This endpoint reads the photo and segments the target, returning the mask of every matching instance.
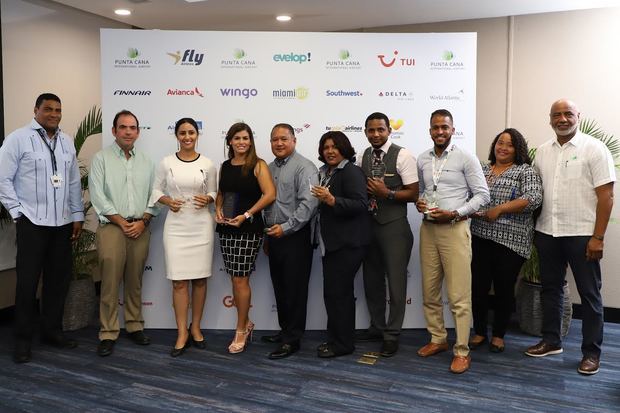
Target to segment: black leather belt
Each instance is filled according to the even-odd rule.
[[[423,222],[425,222],[437,225],[453,224],[457,222],[466,221],[469,217],[467,216],[462,216],[454,220],[444,221],[431,220],[427,219],[423,219]]]

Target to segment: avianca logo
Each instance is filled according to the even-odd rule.
[[[398,54],[399,54],[398,50],[394,50],[391,60],[386,60],[386,56],[383,54],[377,55],[380,62],[383,66],[389,68],[395,65],[400,66],[415,66],[415,58],[397,58]]]
[[[196,87],[193,89],[168,89],[167,94],[169,96],[173,95],[176,96],[195,96],[204,97],[203,93]]]

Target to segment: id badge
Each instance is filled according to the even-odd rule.
[[[61,175],[57,174],[55,174],[50,177],[52,185],[55,188],[60,188],[62,183],[62,179]]]

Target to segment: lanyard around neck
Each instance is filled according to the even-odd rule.
[[[432,176],[433,182],[433,191],[436,191],[438,186],[439,181],[442,174],[445,166],[451,153],[454,148],[453,144],[448,151],[446,156],[440,164],[438,170],[436,167],[436,163],[437,157],[432,155],[432,166],[433,172]]]
[[[57,140],[52,140],[53,147],[49,144],[44,134],[45,133],[40,130],[42,129],[36,129],[39,134],[45,145],[48,149],[50,153],[52,165],[53,173],[55,176],[57,173],[57,161],[55,155],[55,151],[57,144]]]

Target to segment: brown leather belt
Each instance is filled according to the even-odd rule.
[[[433,224],[438,225],[452,224],[458,222],[464,221],[468,219],[470,217],[466,216],[462,216],[452,222],[454,220],[444,221],[430,220],[425,218],[423,221],[424,222]]]

